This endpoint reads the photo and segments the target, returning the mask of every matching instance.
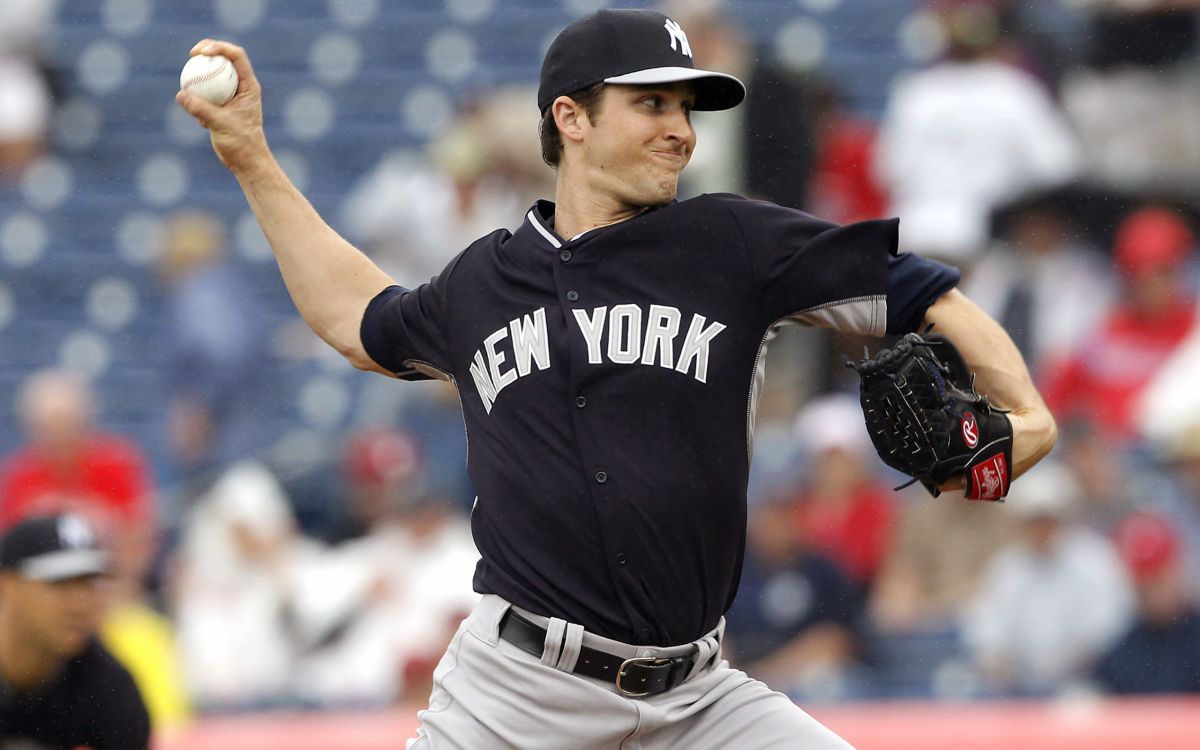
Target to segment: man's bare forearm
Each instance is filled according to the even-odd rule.
[[[255,216],[275,254],[282,276],[293,301],[302,317],[317,334],[361,369],[381,370],[362,349],[359,327],[366,306],[381,290],[395,282],[366,256],[343,238],[323,220],[310,203],[291,182],[264,145],[263,155],[233,171]]]
[[[943,295],[927,310],[925,322],[934,324],[934,331],[943,334],[954,343],[975,375],[977,390],[987,395],[994,404],[1008,410],[1014,433],[1013,448],[1014,477],[1022,474],[1049,453],[1057,440],[1057,429],[1054,420],[1034,384],[1021,354],[1003,327],[956,289]]]
[[[263,129],[261,88],[244,48],[226,42],[204,38],[193,47],[190,54],[223,55],[236,69],[238,82],[235,96],[223,105],[216,105],[184,88],[175,96],[178,103],[210,132],[214,152],[238,180],[258,222],[272,248],[293,301],[305,321],[323,339],[360,368],[384,372],[367,354],[362,346],[359,328],[366,306],[375,295],[394,282],[369,259],[338,235],[318,214],[288,178],[269,149]]]

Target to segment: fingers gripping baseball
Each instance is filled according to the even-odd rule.
[[[176,96],[177,103],[204,127],[209,130],[214,150],[224,165],[232,170],[238,169],[266,148],[262,126],[261,88],[254,74],[253,68],[245,50],[236,45],[211,39],[203,39],[190,50],[191,57],[198,55],[223,56],[233,64],[238,80],[236,92],[224,105],[213,104],[191,90],[183,89]]]

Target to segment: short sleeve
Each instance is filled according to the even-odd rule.
[[[738,223],[752,269],[758,298],[768,323],[790,319],[801,324],[827,327],[850,333],[881,335],[885,332],[888,270],[887,258],[896,252],[898,223],[895,219],[860,222],[841,226],[800,211],[761,201],[729,198],[725,201]]]
[[[448,346],[439,323],[443,318],[443,290],[437,276],[432,281],[411,290],[398,286],[390,286],[373,298],[365,310],[360,329],[360,337],[365,350],[374,361],[402,379],[412,380],[426,379],[430,376],[421,371],[432,369],[450,373]]]
[[[888,259],[887,308],[887,334],[898,335],[915,331],[921,324],[929,307],[943,294],[958,285],[962,275],[958,269],[909,253],[901,253]]]

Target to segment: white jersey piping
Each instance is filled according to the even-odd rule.
[[[539,233],[556,248],[560,248],[562,246],[557,237],[543,226],[532,208],[528,213],[526,218]]]

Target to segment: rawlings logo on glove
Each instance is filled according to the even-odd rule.
[[[936,497],[940,486],[960,476],[966,481],[965,495],[970,499],[1002,501],[1008,492],[1012,459],[1012,426],[1005,414],[974,390],[973,377],[957,349],[944,336],[909,333],[894,347],[846,364],[860,375],[860,399],[870,437],[879,456],[889,466],[918,480]]]

